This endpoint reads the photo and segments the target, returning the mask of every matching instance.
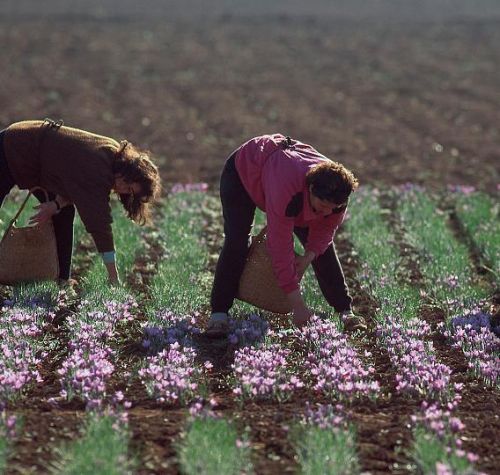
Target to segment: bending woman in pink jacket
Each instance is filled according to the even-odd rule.
[[[207,328],[207,335],[216,337],[225,334],[228,329],[228,313],[234,301],[247,254],[249,237],[256,207],[265,211],[267,218],[267,245],[278,284],[288,296],[293,310],[293,322],[298,326],[304,325],[312,315],[303,298],[300,289],[300,281],[307,267],[312,264],[321,289],[328,303],[340,313],[347,329],[361,329],[366,327],[363,318],[352,314],[352,302],[332,240],[337,227],[342,223],[350,194],[357,188],[358,182],[351,172],[339,163],[331,161],[310,146],[279,134],[255,137],[240,147],[228,158],[221,176],[220,191],[223,210],[225,240],[216,269],[211,298],[212,315]],[[305,255],[295,257],[293,242],[294,232],[305,247]]]

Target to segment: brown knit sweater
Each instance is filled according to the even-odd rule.
[[[99,253],[114,250],[112,230],[111,225],[112,219],[109,201],[114,179],[112,165],[120,144],[113,139],[73,128],[63,126],[59,128],[50,127],[46,121],[24,121],[13,124],[6,129],[4,140],[4,149],[8,166],[15,181],[19,188],[24,189],[40,186],[71,201],[75,206],[88,232],[92,235]]]

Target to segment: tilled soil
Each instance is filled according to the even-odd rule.
[[[378,402],[363,401],[354,403],[349,408],[350,417],[357,429],[357,445],[362,469],[373,474],[391,473],[398,474],[410,473],[413,469],[408,451],[411,446],[410,416],[418,411],[420,401],[398,395],[395,390],[395,372],[384,349],[376,342],[374,314],[378,305],[360,287],[355,278],[359,266],[351,254],[351,247],[340,232],[337,238],[337,247],[354,299],[355,309],[367,319],[369,328],[365,335],[352,335],[351,340],[360,351],[369,350],[372,354],[371,360],[382,389]],[[223,341],[208,340],[201,336],[197,341],[201,360],[209,359],[216,365],[209,381],[212,396],[217,400],[216,413],[234,420],[240,429],[248,432],[253,450],[253,462],[257,473],[294,473],[297,469],[295,450],[288,431],[303,411],[306,401],[328,403],[326,398],[306,390],[298,391],[290,400],[280,404],[273,402],[245,402],[242,406],[234,397],[226,380],[234,351]],[[176,446],[186,425],[187,409],[159,405],[151,400],[137,379],[121,378],[121,374],[134,368],[145,356],[140,346],[140,333],[136,322],[132,323],[130,335],[126,330],[121,333],[124,346],[117,365],[117,374],[110,382],[110,391],[123,390],[134,405],[129,413],[132,451],[141,457],[139,473],[179,473],[176,456]],[[34,388],[27,398],[13,407],[25,420],[23,435],[16,443],[15,452],[8,473],[22,473],[28,471],[44,472],[54,461],[54,447],[63,441],[77,438],[84,415],[84,405],[78,402],[64,403],[56,407],[47,402],[47,398],[57,396],[59,387],[56,371],[65,352],[60,348],[40,368],[44,381],[43,385]],[[466,424],[464,448],[481,456],[478,467],[489,473],[495,473],[499,452],[492,438],[500,429],[498,414],[499,392],[485,387],[467,372],[467,363],[460,351],[454,349],[438,333],[434,333],[433,340],[440,361],[450,366],[453,371],[453,381],[464,383],[463,399],[456,414]],[[445,318],[438,310],[424,308],[422,317],[434,326]],[[134,279],[137,295],[147,295],[147,287],[144,283],[150,274],[152,268],[148,266],[144,278]],[[285,317],[271,316],[271,325],[283,325]],[[51,331],[54,338],[65,338],[56,325]],[[149,246],[150,259],[162,253],[153,246]],[[144,256],[137,261],[135,272],[141,274]],[[217,226],[207,220],[207,230],[218,230]],[[65,318],[62,314],[55,320],[62,324]],[[199,321],[202,326],[206,320],[205,314]],[[214,248],[217,240],[208,240]],[[39,449],[33,452],[34,440]]]

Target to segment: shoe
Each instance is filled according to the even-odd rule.
[[[364,331],[368,328],[364,318],[355,314],[351,312],[345,312],[340,316],[344,326],[344,330],[348,332],[360,331]]]
[[[229,322],[227,313],[213,313],[208,323],[204,334],[210,338],[219,338],[226,337],[229,333]]]
[[[73,300],[77,298],[77,293],[75,289],[75,287],[77,283],[77,281],[73,279],[64,280],[59,278],[58,283],[59,289],[65,293],[68,299],[69,300]]]
[[[59,287],[62,288],[66,288],[71,287],[71,288],[75,287],[78,283],[77,280],[71,278],[67,279],[65,279],[59,278],[57,282]]]

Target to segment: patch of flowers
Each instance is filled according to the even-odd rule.
[[[471,464],[477,462],[479,458],[475,453],[463,451],[461,433],[465,427],[459,418],[453,416],[449,409],[445,409],[436,404],[430,404],[425,401],[422,405],[420,414],[412,416],[412,422],[414,426],[416,438],[422,447],[435,446],[437,443],[443,452],[435,464],[436,473],[465,474],[470,474],[481,475],[481,473],[471,468]],[[420,454],[421,465],[425,465],[425,451]]]
[[[194,349],[181,347],[179,343],[175,342],[166,349],[154,356],[148,357],[146,366],[139,370],[139,376],[145,386],[149,396],[154,397],[159,403],[174,404],[180,403],[184,404],[188,403],[198,395],[200,388],[200,383],[204,375],[205,371],[211,369],[212,365],[206,361],[203,368],[195,364],[196,353]]]
[[[432,342],[424,341],[424,338],[430,336],[431,330],[429,324],[416,318],[411,319],[403,323],[392,317],[388,317],[377,326],[377,335],[386,347],[392,363],[397,371],[396,377],[397,391],[413,394],[434,400],[446,400],[453,396],[453,389],[450,382],[451,370],[448,366],[438,362],[434,352]]]
[[[69,353],[58,372],[61,377],[61,387],[60,396],[65,399],[70,400],[76,397],[85,402],[87,410],[94,410],[102,407],[107,397],[106,385],[114,370],[114,361],[116,357],[116,352],[111,346],[111,342],[116,333],[117,326],[121,323],[133,319],[133,314],[137,304],[131,296],[121,302],[109,301],[104,303],[102,309],[92,309],[88,301],[83,301],[76,313],[66,319],[70,334],[68,345]]]
[[[274,399],[281,401],[288,400],[296,389],[303,387],[303,382],[293,373],[293,369],[288,360],[291,351],[276,344],[267,346],[258,348],[246,347],[237,350],[235,354],[235,360],[231,367],[234,371],[235,383],[234,394],[242,399],[250,398],[263,399]]]
[[[452,467],[452,473],[466,473],[455,469],[459,466],[469,470],[469,462],[455,464],[455,459],[448,458],[448,452],[455,447],[446,443],[458,426],[454,418],[450,423],[443,422],[442,417],[451,418],[451,413],[461,401],[461,385],[451,383],[451,369],[439,363],[432,344],[428,340],[432,333],[429,325],[416,319],[421,297],[427,296],[446,311],[456,308],[464,308],[467,302],[481,300],[484,290],[473,288],[474,276],[466,247],[457,244],[443,217],[436,212],[436,203],[418,186],[406,185],[394,191],[394,199],[398,204],[402,226],[399,230],[404,237],[404,244],[412,247],[418,255],[418,270],[428,285],[427,289],[418,291],[408,284],[405,276],[400,274],[400,252],[394,244],[396,238],[384,221],[383,216],[386,212],[372,195],[357,197],[351,205],[353,215],[352,224],[348,223],[355,248],[365,262],[360,276],[364,288],[379,302],[377,338],[387,349],[392,363],[396,370],[397,389],[412,396],[426,399],[425,408],[432,406],[437,409],[432,420],[432,411],[422,416],[414,416],[417,427],[415,434],[415,457],[422,473],[436,473],[436,466]],[[441,431],[439,437],[432,431],[439,427]]]
[[[247,318],[239,319],[229,318],[229,327],[228,340],[231,345],[241,347],[254,345],[264,340],[269,330],[269,326],[268,322],[257,314],[250,314]]]
[[[349,343],[345,335],[338,331],[334,323],[330,321],[324,321],[315,315],[306,326],[296,332],[299,341],[303,342],[309,350],[306,359],[305,366],[313,380],[312,387],[317,391],[341,400],[351,400],[364,397],[376,398],[381,389],[378,382],[373,380],[374,368],[365,366],[357,352]],[[372,355],[366,352],[364,356],[368,358]]]
[[[181,183],[177,183],[173,185],[170,191],[171,194],[174,194],[186,192],[206,192],[208,189],[208,184],[204,182],[200,182],[196,183],[187,183],[183,184]]]
[[[59,394],[70,401],[76,396],[87,402],[87,409],[92,409],[100,407],[103,398],[106,394],[106,382],[113,373],[115,367],[110,360],[113,352],[108,348],[101,348],[89,345],[87,348],[77,348],[72,351],[66,360],[62,363],[62,367],[58,370],[63,388]]]
[[[454,347],[461,348],[468,361],[469,368],[476,374],[483,378],[486,383],[492,386],[496,386],[500,384],[500,340],[491,329],[491,316],[477,309],[473,310],[462,315],[456,316],[451,319],[451,323],[448,327],[443,323],[438,326],[444,335],[452,341]]]
[[[347,423],[347,420],[344,406],[340,404],[334,406],[330,404],[321,404],[316,407],[312,407],[310,403],[306,401],[306,409],[301,420],[301,424],[308,426],[313,426],[322,429],[326,429],[335,430],[346,427]]]
[[[156,313],[152,321],[154,321],[154,325],[149,322],[143,325],[144,337],[142,344],[143,348],[150,354],[155,354],[173,344],[178,343],[182,346],[189,347],[193,345],[192,337],[200,333],[200,329],[196,325],[196,321],[197,313],[191,316],[187,315],[178,315],[168,310],[163,310]]]
[[[44,331],[54,318],[55,314],[44,307],[21,308],[15,307],[3,307],[0,312],[0,403],[14,399],[19,396],[28,385],[34,382],[41,382],[41,377],[37,368],[40,363],[47,355],[47,346],[43,339]]]
[[[351,474],[360,473],[354,430],[347,420],[343,406],[320,405],[315,408],[306,403],[306,410],[299,424],[291,432],[296,448],[300,473],[328,473]]]
[[[454,184],[447,184],[447,189],[449,192],[462,194],[465,195],[469,195],[475,192],[476,190],[477,189],[473,186],[467,185],[461,185],[457,184],[453,185]]]
[[[16,437],[17,433],[17,425],[18,421],[16,415],[8,415],[6,411],[2,410],[0,413],[0,438],[11,440]]]
[[[209,401],[205,401],[203,398],[199,398],[193,402],[189,408],[189,413],[192,418],[218,418],[218,416],[214,410],[218,404],[215,399],[210,399]]]

